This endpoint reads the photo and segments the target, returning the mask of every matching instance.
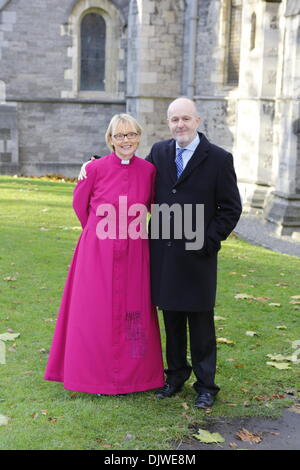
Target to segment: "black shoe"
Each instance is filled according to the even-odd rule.
[[[156,397],[161,399],[166,398],[172,397],[173,396],[181,390],[181,386],[175,386],[167,383],[155,393]]]
[[[196,400],[195,405],[197,408],[208,409],[206,408],[211,408],[214,402],[214,397],[211,393],[207,392],[203,393],[199,393]]]

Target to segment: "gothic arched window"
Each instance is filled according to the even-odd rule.
[[[103,91],[105,88],[105,54],[106,32],[106,23],[102,16],[96,13],[88,13],[83,18],[81,22],[81,56],[80,79],[80,89],[84,91]]]
[[[230,2],[230,14],[229,16],[230,20],[229,24],[228,51],[227,74],[227,85],[238,85],[239,77],[240,53],[241,32],[242,10],[242,4],[241,0],[234,0]]]

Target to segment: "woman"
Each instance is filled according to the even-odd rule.
[[[146,206],[149,210],[152,201],[156,167],[135,155],[141,137],[141,128],[134,118],[126,114],[113,116],[106,133],[106,142],[113,152],[87,165],[87,178],[78,182],[74,192],[73,207],[83,227],[83,231],[78,242],[70,268],[63,296],[44,379],[63,382],[65,388],[76,391],[99,394],[124,394],[158,388],[164,384],[159,330],[155,307],[151,305],[148,240],[144,237],[130,238],[125,232],[135,217],[126,214],[120,204],[125,202],[128,208],[137,203]]]

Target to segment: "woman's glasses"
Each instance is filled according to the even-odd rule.
[[[112,136],[118,141],[123,141],[126,136],[128,140],[134,140],[137,136],[138,134],[134,132],[130,132],[126,134],[119,133]]]

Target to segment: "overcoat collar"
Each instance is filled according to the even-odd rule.
[[[175,188],[178,185],[188,177],[194,169],[202,163],[207,157],[210,144],[207,138],[202,133],[198,133],[200,138],[200,142],[196,149],[194,153],[188,162],[179,179],[177,179],[177,173],[175,161],[176,151],[176,146],[174,138],[171,140],[168,146],[168,153],[167,157],[169,162],[169,168],[171,168],[171,177]]]

